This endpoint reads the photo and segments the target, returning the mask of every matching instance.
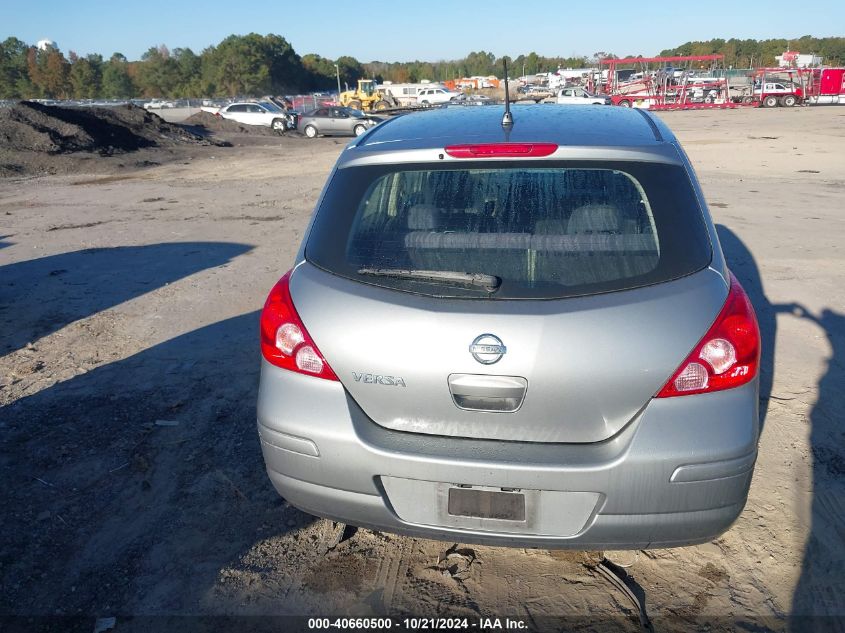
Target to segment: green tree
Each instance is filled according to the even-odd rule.
[[[342,85],[348,83],[350,87],[357,86],[357,80],[366,77],[366,72],[363,66],[358,60],[353,57],[347,56],[340,56],[335,63],[339,66],[340,77]],[[334,67],[332,64],[332,71],[334,71]]]
[[[104,97],[116,99],[133,97],[137,94],[136,89],[130,76],[128,70],[128,64],[125,56],[120,53],[114,53],[109,60],[105,63],[102,78],[102,93]]]
[[[71,66],[69,76],[73,98],[92,98],[100,95],[102,87],[103,59],[99,54],[90,54],[85,57],[78,57],[72,50],[69,54]]]
[[[223,40],[214,50],[212,59],[213,73],[213,80],[218,90],[230,96],[266,93],[270,85],[270,69],[260,45],[254,38],[237,36],[232,35]]]
[[[541,69],[540,64],[541,59],[539,55],[532,51],[526,56],[524,61],[525,67],[525,72],[528,74],[535,74],[539,72],[543,72],[543,69]]]
[[[179,97],[189,97],[203,94],[201,58],[194,53],[190,48],[178,48],[173,51],[172,56],[176,66],[177,80],[173,95]]]
[[[270,93],[279,94],[298,87],[303,83],[306,77],[301,61],[287,41],[278,35],[271,34],[264,36],[253,33],[245,36],[232,35],[223,40],[216,48],[209,50],[208,71],[208,81],[214,85],[217,91],[230,96],[237,95],[258,95]]]
[[[327,89],[336,88],[337,82],[337,78],[334,63],[331,59],[325,58],[317,54],[307,54],[301,57],[301,61],[306,78],[307,87],[313,89]]]
[[[155,47],[151,47],[142,55],[141,62],[138,66],[137,84],[144,96],[154,97],[171,96],[175,94],[180,83],[179,65],[166,46],[162,45]]]
[[[305,76],[300,58],[289,43],[281,35],[269,34],[263,37],[264,54],[270,69],[270,91],[274,94],[281,94],[296,89],[303,83]],[[358,62],[352,58],[347,58],[359,66]],[[254,34],[250,35],[257,37],[261,37]]]
[[[493,74],[501,75],[501,70],[496,68],[496,59],[494,54],[483,51],[471,52],[464,61],[465,67],[465,74],[468,76],[487,76]]]
[[[27,56],[29,48],[24,42],[14,37],[10,37],[0,43],[0,98],[7,99],[19,98],[31,96],[33,89],[29,76],[27,66]]]

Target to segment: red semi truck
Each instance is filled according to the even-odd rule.
[[[845,105],[845,68],[818,68],[807,70],[809,80],[808,85],[806,101],[811,104],[840,104]]]

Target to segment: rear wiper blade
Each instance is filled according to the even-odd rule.
[[[366,268],[358,269],[358,274],[424,281],[444,282],[461,285],[465,285],[483,288],[489,292],[497,290],[501,284],[501,279],[497,276],[480,273],[472,273],[453,271],[420,270],[408,269]]]

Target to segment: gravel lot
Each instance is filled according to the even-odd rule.
[[[234,147],[187,147],[81,161],[72,174],[0,180],[0,465],[4,484],[0,493],[0,615],[83,615],[89,632],[95,616],[118,616],[118,631],[134,630],[130,615],[403,614],[516,615],[543,629],[543,615],[610,617],[619,629],[638,630],[630,602],[595,570],[596,554],[495,548],[411,539],[357,529],[330,552],[323,543],[331,526],[289,507],[273,491],[265,475],[253,421],[258,368],[257,315],[268,290],[289,266],[323,181],[346,139],[231,138]],[[691,548],[606,554],[626,568],[643,593],[656,631],[692,627],[707,619],[715,630],[789,629],[792,615],[840,615],[825,625],[845,627],[845,418],[845,108],[834,107],[664,114],[696,165],[729,261],[756,305],[764,339],[761,446],[748,506],[735,526],[716,542]]]

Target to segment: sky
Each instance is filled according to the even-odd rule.
[[[112,54],[119,51],[133,61],[151,46],[188,47],[197,53],[231,34],[276,33],[289,41],[298,54],[315,53],[331,58],[349,54],[362,62],[458,59],[477,49],[512,56],[533,51],[544,56],[589,56],[598,51],[622,54],[652,55],[689,41],[715,38],[766,39],[776,37],[845,36],[845,1],[815,0],[810,11],[796,10],[794,2],[771,0],[766,2],[714,0],[706,2],[647,2],[609,0],[581,2],[542,0],[395,0],[391,2],[247,0],[0,0],[0,40],[12,35],[32,44],[41,39],[53,39],[64,52]]]

